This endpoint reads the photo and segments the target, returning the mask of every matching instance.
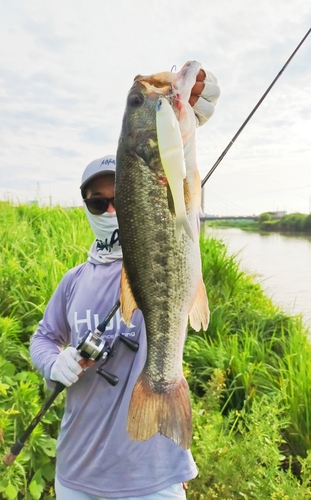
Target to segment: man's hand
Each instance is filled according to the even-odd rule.
[[[196,82],[191,91],[191,94],[189,100],[190,105],[192,106],[198,122],[199,126],[203,125],[214,113],[214,108],[217,102],[218,98],[220,94],[220,89],[217,83],[217,80],[213,73],[200,69],[197,75]]]
[[[204,81],[206,74],[204,70],[200,69],[199,73],[197,74],[196,81],[195,85],[193,86],[191,90],[191,94],[189,100],[190,105],[193,107],[198,100],[203,90],[205,85]]]
[[[51,368],[50,377],[51,380],[60,382],[67,387],[71,386],[73,383],[77,382],[79,378],[88,367],[92,366],[95,363],[84,359],[74,347],[68,347],[63,351],[59,354]]]

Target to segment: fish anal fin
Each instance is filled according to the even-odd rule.
[[[208,300],[204,283],[202,277],[200,278],[198,286],[196,295],[189,314],[190,322],[191,327],[196,331],[200,331],[202,325],[203,329],[206,330],[208,326],[209,320],[209,313]]]
[[[148,380],[142,372],[137,381],[133,391],[128,414],[127,430],[132,440],[137,441],[145,441],[153,437],[156,433],[160,433],[185,449],[189,449],[192,438],[192,418],[188,384],[184,377],[174,385],[167,390],[160,392],[156,392],[153,386]]]
[[[138,308],[131,289],[124,265],[122,266],[121,277],[120,294],[121,312],[124,322],[128,325],[126,326],[130,326],[131,318],[134,310]]]

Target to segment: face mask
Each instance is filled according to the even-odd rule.
[[[122,251],[120,243],[118,223],[116,213],[106,212],[100,215],[95,215],[90,213],[84,204],[85,211],[87,218],[96,237],[96,240],[91,247],[88,260],[95,261],[98,263],[107,263],[115,260],[122,259]]]

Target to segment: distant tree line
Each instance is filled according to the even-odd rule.
[[[260,229],[264,231],[296,232],[311,233],[311,213],[307,215],[299,213],[295,213],[283,215],[281,218],[277,218],[273,212],[265,212],[260,215],[258,221]]]

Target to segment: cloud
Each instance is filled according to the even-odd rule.
[[[77,152],[77,151],[70,150],[66,150],[62,148],[58,148],[54,147],[50,149],[52,156],[55,156],[61,158],[76,158],[80,155]]]
[[[45,197],[51,196],[56,200],[80,199],[78,188],[83,168],[93,159],[116,150],[127,94],[137,73],[146,74],[171,69],[175,63],[178,71],[187,59],[198,59],[217,76],[222,92],[213,117],[198,133],[197,156],[201,177],[207,173],[261,97],[308,29],[311,7],[305,0],[263,0],[258,4],[243,0],[213,2],[209,0],[197,0],[196,5],[178,0],[165,1],[117,0],[112,3],[99,0],[56,0],[42,4],[37,0],[3,4],[3,14],[0,19],[0,43],[7,48],[0,53],[0,197],[6,188],[32,197],[39,181]],[[311,71],[309,63],[311,54],[309,39],[299,51],[244,129],[207,184],[233,206],[237,204],[251,211],[264,211],[273,203],[301,206],[299,196],[291,196],[291,186],[306,184],[306,190],[297,192],[301,196],[310,196],[307,180],[310,176],[309,103]],[[278,199],[269,198],[272,192]]]
[[[22,27],[26,33],[33,37],[35,44],[42,48],[54,53],[61,53],[72,43],[72,39],[70,37],[57,35],[55,31],[52,23],[48,21],[41,22],[37,22],[32,19],[28,18],[22,23]]]

